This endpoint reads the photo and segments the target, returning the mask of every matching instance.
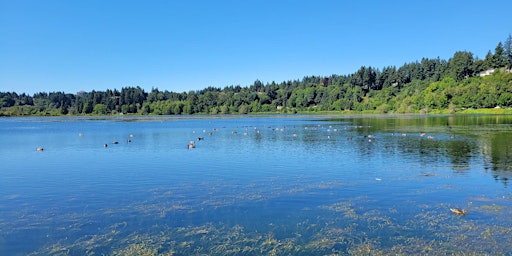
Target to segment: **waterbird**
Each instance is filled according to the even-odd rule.
[[[451,208],[450,209],[450,210],[453,214],[458,215],[466,215],[466,211],[465,209]]]
[[[36,150],[37,151],[41,152],[45,150],[44,149],[43,147],[37,147]]]
[[[114,141],[114,142],[111,143],[113,144],[119,144],[119,142],[118,141]]]
[[[188,149],[192,149],[195,148],[195,142],[192,140],[191,140],[188,145],[188,147],[187,145]]]

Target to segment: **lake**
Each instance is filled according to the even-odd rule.
[[[468,254],[510,254],[512,239],[512,191],[508,183],[512,176],[512,116],[458,115],[453,116],[407,115],[319,116],[278,115],[272,116],[47,117],[0,118],[0,255],[297,255]],[[187,147],[193,140],[195,148]]]

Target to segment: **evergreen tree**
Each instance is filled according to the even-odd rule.
[[[486,55],[483,66],[484,70],[492,69],[493,67],[493,55],[491,51],[490,52],[490,49]]]
[[[504,45],[500,42],[499,42],[495,49],[495,52],[493,56],[493,68],[500,68],[505,67],[507,66],[507,62],[505,58],[505,52],[503,46]]]
[[[507,64],[507,67],[509,70],[512,69],[512,36],[510,33],[504,44],[504,57]]]
[[[455,53],[453,58],[449,62],[449,75],[457,81],[460,81],[473,75],[474,74],[473,65],[474,60],[473,59],[473,53],[464,51],[460,51]]]

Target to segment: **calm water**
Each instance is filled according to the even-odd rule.
[[[315,116],[195,117],[52,118],[0,118],[0,255],[238,255],[413,254],[486,253],[511,255],[512,233],[512,193],[508,182],[512,175],[512,116],[391,116],[329,117]],[[465,209],[466,215],[454,215],[449,208]],[[192,139],[197,147],[189,150],[187,145]]]

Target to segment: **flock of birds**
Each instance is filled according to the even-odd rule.
[[[119,144],[119,142],[117,141],[113,141],[112,144]],[[131,143],[131,139],[127,139],[127,143]],[[107,149],[108,145],[106,142],[104,145],[105,149],[106,147]],[[132,134],[130,134],[129,137],[132,138],[135,136]],[[79,136],[83,136],[83,134],[81,133],[79,133]]]
[[[196,148],[195,140],[190,140],[187,146],[188,149],[192,149]],[[369,141],[367,142],[375,142],[376,138],[372,135],[366,135],[363,137]],[[427,139],[434,139],[434,136],[430,135],[427,136],[426,132],[421,132],[419,136],[424,137],[426,136]],[[327,129],[328,132],[336,132],[339,130],[330,126]],[[285,128],[276,128],[268,127],[275,131],[279,131],[283,132]],[[134,137],[134,134],[129,134],[130,139],[127,139],[127,143],[130,143],[132,138]],[[44,151],[44,147],[37,147],[36,150],[40,152]],[[203,133],[207,133],[210,137],[214,132],[208,132],[205,130],[203,130]],[[256,133],[260,133],[257,127],[253,127]],[[249,130],[245,129],[244,136],[248,136],[248,131]],[[197,140],[199,141],[204,140],[204,137],[198,137]],[[239,133],[235,130],[232,130],[231,134],[235,134]],[[406,137],[408,135],[405,133],[399,134],[403,137]],[[298,133],[293,133],[292,136],[294,137],[298,137]],[[78,135],[81,137],[85,135],[81,131]],[[112,144],[119,144],[119,141],[113,141]],[[310,129],[310,127],[306,126],[303,128],[306,130]],[[109,144],[105,143],[103,146],[107,148]],[[327,135],[327,139],[331,139],[331,135]],[[312,127],[312,129],[318,129],[320,126],[316,127]],[[347,140],[352,140],[352,137],[347,137]],[[214,127],[213,131],[218,131],[218,129]],[[358,128],[362,128],[359,125]],[[451,138],[453,138],[453,134],[452,136]],[[195,133],[195,131],[192,132]],[[391,134],[394,135],[396,134]]]
[[[45,151],[43,147],[38,147],[37,146],[36,151],[41,152]],[[129,134],[130,139],[127,139],[127,143],[130,143],[131,142],[131,138],[135,137],[134,136],[134,134]],[[81,137],[85,135],[81,132],[77,134]],[[119,144],[119,142],[117,141],[113,141],[112,144]],[[108,147],[108,145],[106,142],[103,146],[106,148]]]
[[[466,215],[466,210],[457,208],[450,208],[450,212],[455,215],[464,216]],[[196,148],[195,140],[190,140],[187,146],[188,149],[192,149]],[[375,141],[375,136],[371,135],[366,135],[363,137],[369,141],[370,143]],[[426,136],[428,135],[424,132],[420,132],[420,137],[425,137],[425,135],[427,139],[434,139],[434,136],[430,135]],[[134,136],[134,134],[129,134],[129,138],[126,140],[129,144]],[[40,152],[44,151],[44,147],[36,147],[36,151]],[[272,128],[272,130],[277,131],[284,131],[284,128]],[[337,132],[336,128],[332,129],[330,125],[327,131],[332,131]],[[205,130],[203,130],[203,133],[207,133],[210,137],[214,132],[208,132]],[[201,141],[205,139],[204,137],[197,137],[197,141]],[[248,130],[246,129],[243,134],[244,136],[248,136]],[[254,126],[255,133],[260,133],[260,131]],[[292,136],[294,137],[298,137],[298,133],[293,133]],[[401,133],[400,136],[405,137],[408,135],[404,133]],[[231,133],[235,134],[239,133],[235,130],[232,130]],[[113,141],[112,144],[119,144],[119,141]],[[109,144],[105,143],[103,147],[107,148]],[[82,133],[78,133],[80,137],[85,135]],[[347,140],[352,140],[352,137],[347,137]],[[306,130],[310,128],[306,126],[304,129]],[[330,134],[326,138],[331,139]],[[318,128],[317,126],[312,129]],[[218,131],[215,128],[214,131]],[[450,137],[453,138],[453,135]],[[195,131],[192,132],[195,133]]]

